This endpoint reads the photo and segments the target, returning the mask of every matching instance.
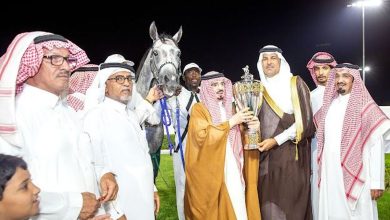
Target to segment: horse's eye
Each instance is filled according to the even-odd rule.
[[[153,49],[153,54],[154,56],[158,56],[158,51],[154,50]]]
[[[178,57],[182,56],[181,55],[181,51],[178,51],[177,54]]]

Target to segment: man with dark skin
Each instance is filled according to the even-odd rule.
[[[177,96],[169,100],[170,105],[172,110],[172,115],[174,115],[174,122],[176,134],[175,137],[175,150],[173,154],[173,159],[174,175],[176,187],[176,200],[177,204],[178,216],[179,220],[184,220],[184,207],[183,200],[184,196],[185,176],[185,162],[184,160],[187,130],[188,123],[190,118],[189,114],[193,105],[200,101],[199,96],[199,88],[201,79],[201,75],[202,69],[195,63],[189,63],[184,67],[183,72],[183,80],[185,84],[185,88],[182,88],[176,92]],[[177,106],[179,109],[179,119],[177,120],[176,116],[176,112]],[[178,126],[180,129],[179,133],[178,130]],[[180,123],[179,127],[178,123]]]

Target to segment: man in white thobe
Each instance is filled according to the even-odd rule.
[[[88,64],[79,68],[71,74],[69,81],[69,92],[67,96],[67,104],[77,112],[83,111],[86,91],[91,85],[99,69],[98,65],[94,64]],[[81,115],[83,114],[78,114]]]
[[[0,85],[3,96],[0,104],[2,111],[0,119],[1,128],[0,132],[1,137],[9,144],[3,148],[11,149],[14,155],[22,156],[28,164],[34,182],[42,189],[41,197],[40,212],[36,219],[89,219],[95,215],[100,205],[100,200],[105,202],[114,198],[118,189],[114,177],[111,173],[107,173],[103,166],[101,175],[96,176],[94,167],[86,159],[85,150],[78,147],[79,126],[75,113],[66,104],[65,98],[68,87],[69,76],[71,71],[87,63],[89,59],[83,50],[62,36],[44,32],[31,32],[17,35],[0,61],[1,78]],[[100,181],[102,195],[95,195],[97,183],[97,177]]]
[[[184,204],[185,174],[185,161],[184,159],[188,128],[188,121],[189,123],[191,109],[194,104],[200,101],[199,96],[199,89],[202,69],[195,63],[188,63],[183,70],[183,76],[185,87],[181,89],[180,94],[168,100],[172,113],[175,131],[175,147],[173,155],[173,164],[176,193],[176,200],[178,216],[178,220],[184,220]],[[179,108],[179,118],[176,116],[178,108]]]
[[[319,178],[319,220],[335,219],[364,220],[378,219],[376,201],[383,193],[384,185],[384,149],[390,145],[390,141],[385,139],[385,135],[390,129],[390,121],[371,97],[360,77],[359,67],[351,64],[338,64],[331,72],[325,91],[323,105],[315,116],[317,127],[318,152]]]
[[[337,64],[334,58],[331,54],[324,52],[318,52],[308,61],[307,67],[317,87],[311,91],[310,96],[311,103],[313,114],[314,115],[322,105],[323,97],[330,70]],[[317,181],[319,180],[317,176],[318,172],[316,157],[317,159],[317,140],[314,136],[311,143],[311,195],[312,203],[313,219],[316,220],[318,219],[318,194],[319,194]]]
[[[149,93],[145,100],[138,100],[135,110],[128,108],[128,102],[132,99],[134,71],[132,62],[128,61],[122,56],[117,53],[108,57],[104,63],[100,64],[98,73],[92,85],[86,92],[86,106],[88,109],[83,121],[83,128],[81,140],[81,146],[92,149],[93,153],[93,159],[95,164],[103,164],[107,163],[109,168],[116,174],[117,180],[120,188],[118,195],[116,206],[123,211],[128,219],[153,220],[158,211],[159,205],[159,199],[153,183],[153,168],[148,151],[149,151],[145,134],[140,125],[144,119],[156,113],[151,103],[163,97],[162,92],[155,86]],[[90,103],[95,103],[95,106],[91,106]],[[158,119],[154,123],[159,123]]]

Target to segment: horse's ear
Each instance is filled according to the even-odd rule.
[[[154,43],[158,38],[158,35],[157,28],[154,21],[153,21],[150,26],[149,32],[150,36]]]
[[[182,26],[180,26],[180,28],[178,32],[173,36],[173,41],[174,39],[176,43],[180,43],[179,42],[182,36]]]

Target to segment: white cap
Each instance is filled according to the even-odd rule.
[[[183,70],[183,75],[188,69],[193,68],[197,68],[201,74],[202,70],[196,63],[190,63],[186,65]]]

